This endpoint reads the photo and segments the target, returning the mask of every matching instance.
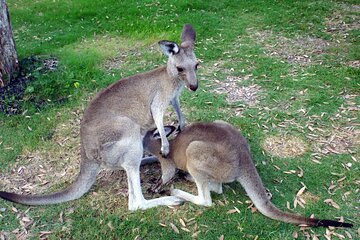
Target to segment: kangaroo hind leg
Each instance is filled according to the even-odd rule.
[[[210,191],[212,191],[216,193],[221,194],[223,193],[222,184],[221,182],[210,181],[209,183]]]
[[[140,168],[143,152],[142,137],[140,133],[140,127],[134,124],[130,129],[134,130],[129,134],[124,134],[119,142],[115,145],[118,149],[119,154],[117,157],[122,160],[116,161],[121,163],[121,167],[126,171],[128,183],[128,207],[131,212],[138,209],[145,209],[162,205],[177,205],[183,202],[182,200],[176,197],[172,196],[163,197],[155,199],[149,200],[145,199],[142,193],[140,177]]]
[[[196,196],[187,192],[183,191],[179,189],[172,189],[171,191],[171,195],[175,196],[198,205],[208,206],[212,206],[212,201],[210,193],[209,182],[207,181],[203,181],[195,178],[195,182],[197,186],[198,194],[198,196]]]

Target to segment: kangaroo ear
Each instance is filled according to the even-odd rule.
[[[153,130],[152,133],[152,137],[155,139],[160,139],[160,134],[157,128]]]
[[[176,129],[176,127],[169,125],[171,126],[164,126],[164,129],[167,137],[171,135]]]
[[[174,42],[163,40],[158,42],[164,54],[168,56],[174,55],[178,53],[179,53],[180,49],[178,45]]]
[[[182,35],[181,33],[181,38],[182,42],[190,42],[194,45],[196,38],[196,33],[194,29],[191,24],[186,24],[185,26],[184,24]]]
[[[176,127],[172,126],[164,126],[164,128],[166,136],[167,137],[171,134],[176,130]],[[156,139],[160,139],[161,138],[158,129],[154,129],[152,132],[152,137]]]

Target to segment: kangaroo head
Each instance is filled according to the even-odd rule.
[[[179,45],[174,42],[163,40],[159,42],[159,44],[163,52],[169,57],[167,65],[167,71],[172,77],[181,79],[190,90],[196,91],[198,87],[198,82],[196,76],[196,71],[198,67],[198,62],[194,53],[195,41],[196,37],[196,33],[194,29],[190,24],[186,24],[183,29],[181,36],[182,43]]]

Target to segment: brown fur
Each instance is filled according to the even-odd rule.
[[[273,219],[295,224],[304,224],[312,226],[326,226],[351,227],[352,224],[328,220],[313,219],[281,211],[275,206],[271,202],[251,158],[250,150],[247,141],[236,128],[226,122],[220,121],[216,121],[212,123],[194,123],[184,129],[177,137],[170,141],[170,152],[167,158],[163,158],[159,153],[160,143],[154,135],[154,131],[148,132],[143,141],[145,150],[157,156],[160,161],[163,174],[162,179],[164,184],[168,181],[175,175],[175,167],[189,172],[195,181],[198,189],[198,197],[178,189],[172,189],[172,195],[197,204],[207,206],[211,206],[212,202],[210,194],[210,190],[222,194],[222,183],[226,183],[237,181],[241,183],[250,198],[261,213],[268,217]]]

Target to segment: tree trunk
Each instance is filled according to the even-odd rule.
[[[18,66],[17,54],[11,26],[9,14],[6,2],[6,0],[0,0],[0,87],[3,87],[9,83],[13,77],[13,73],[17,70]]]

